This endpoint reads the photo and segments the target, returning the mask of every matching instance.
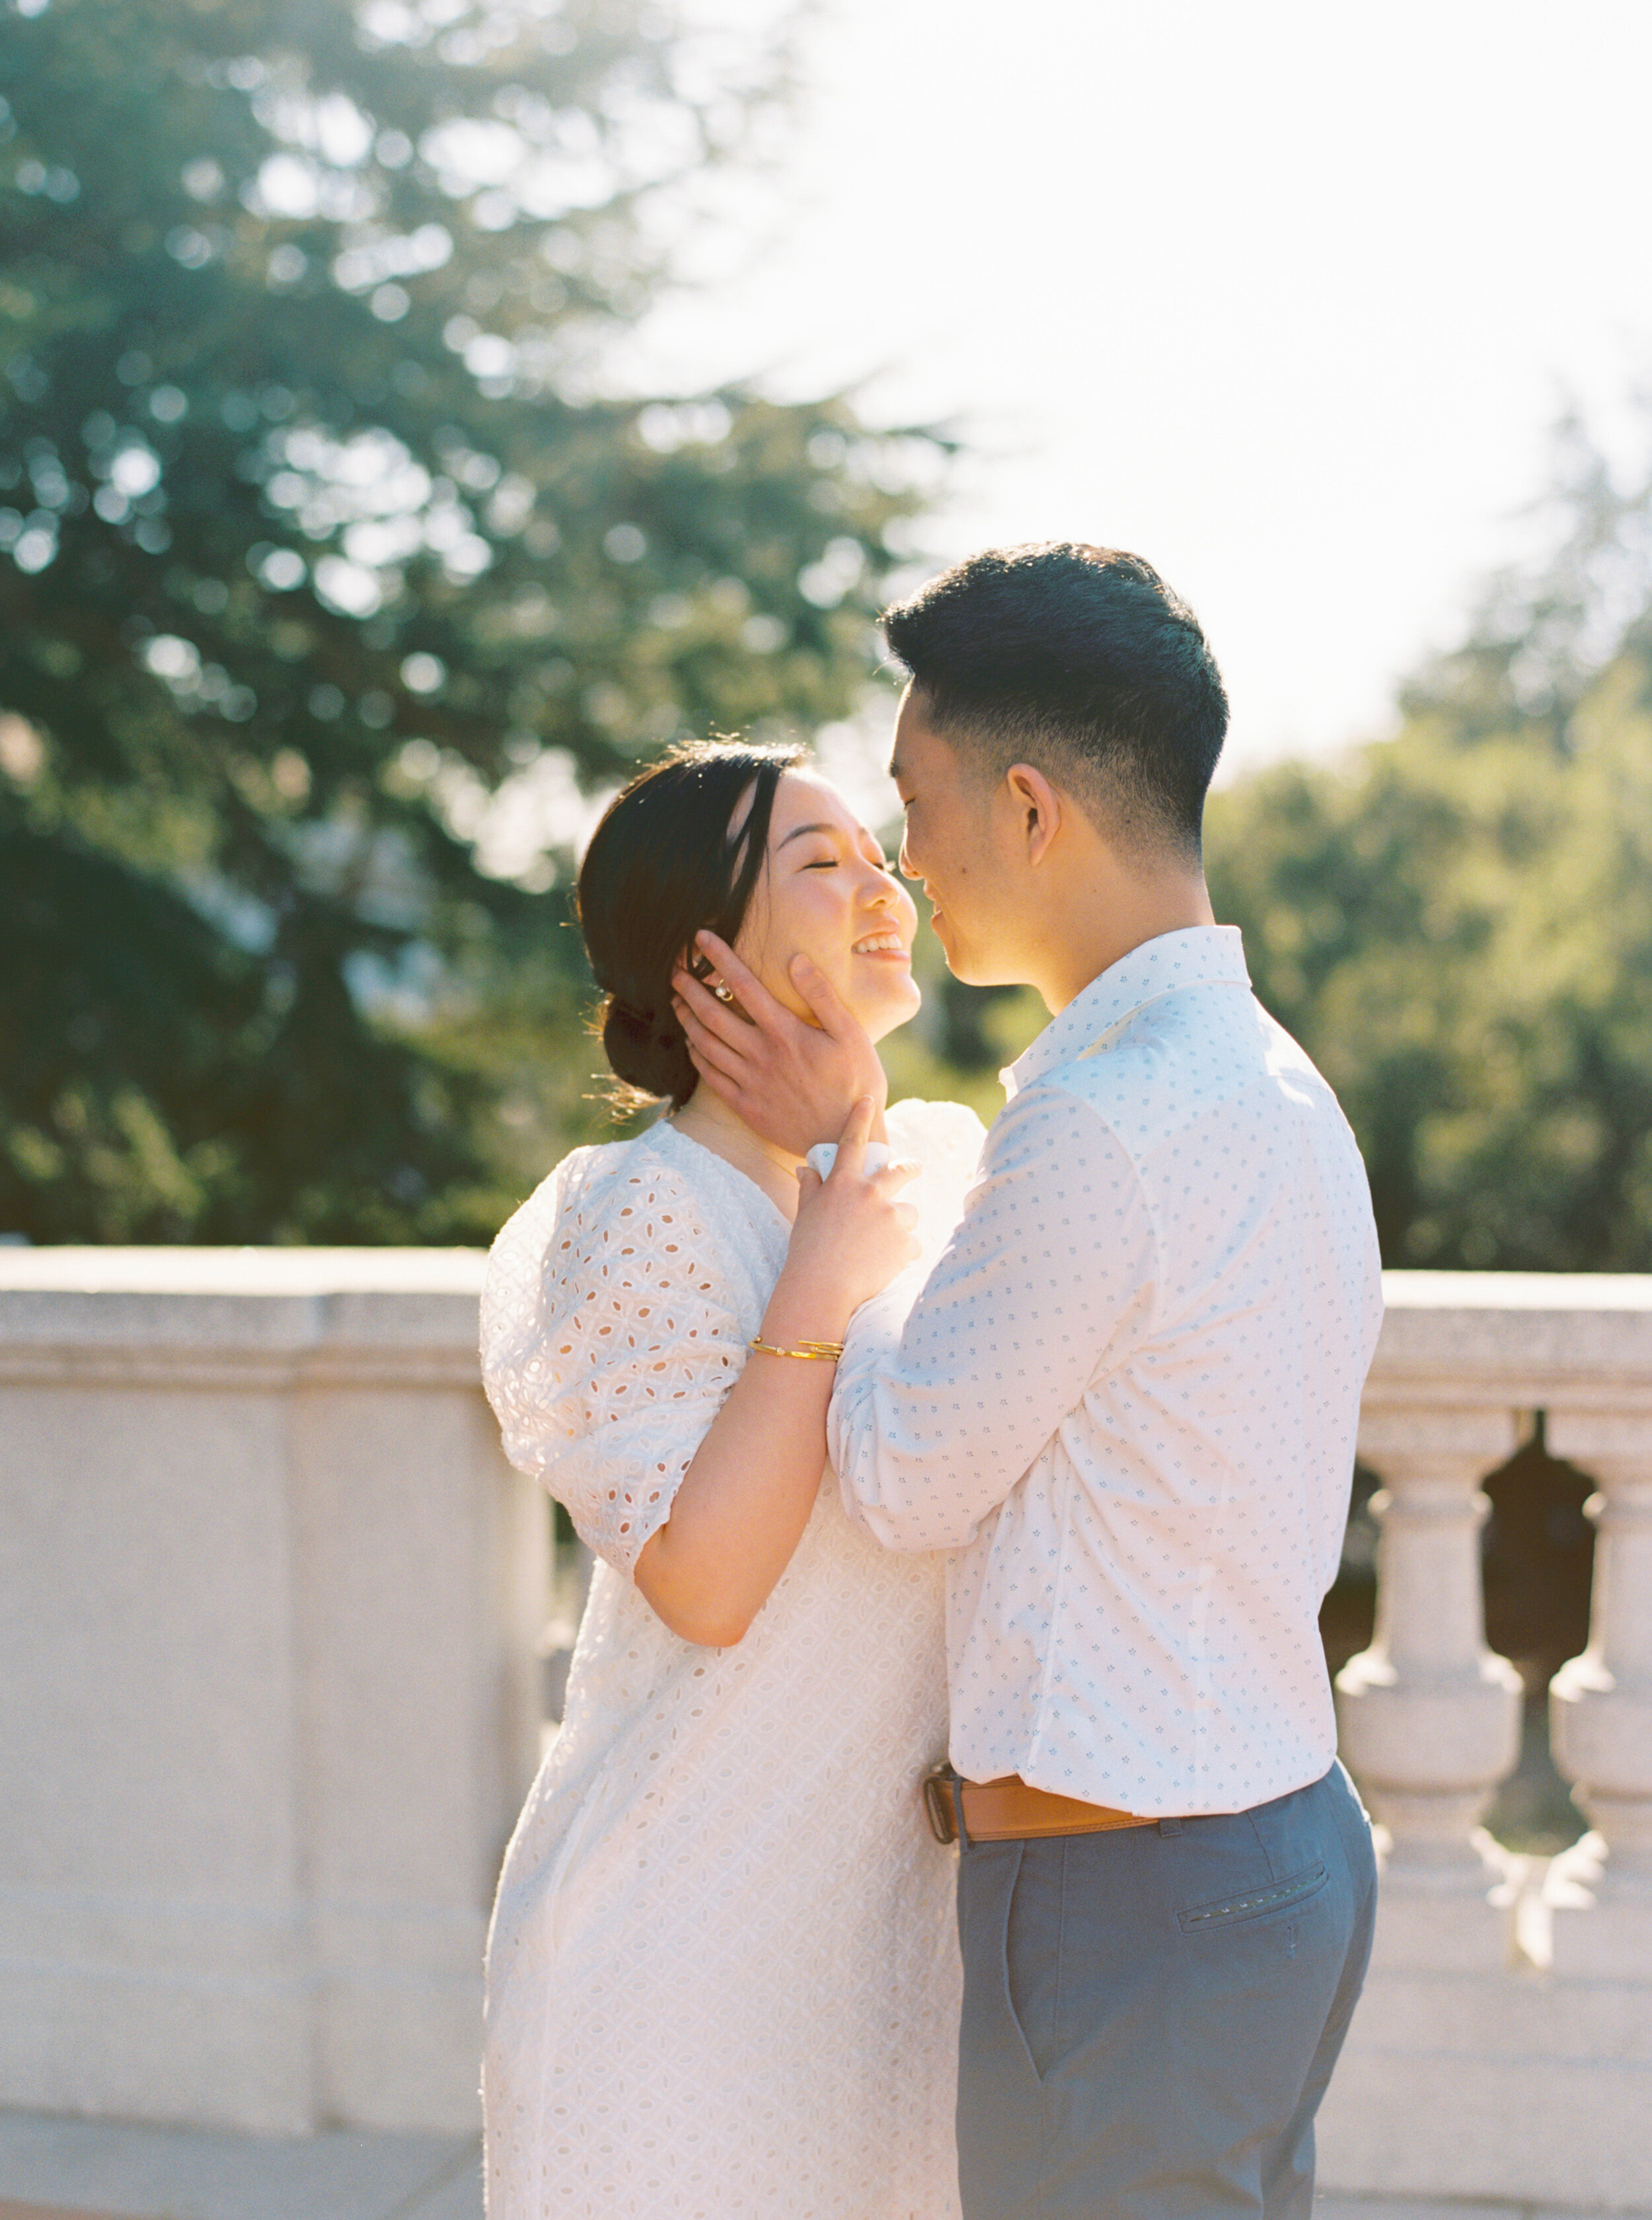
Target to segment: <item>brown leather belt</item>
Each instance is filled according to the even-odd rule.
[[[1014,1774],[981,1784],[964,1780],[948,1767],[932,1773],[923,1782],[924,1804],[932,1831],[944,1844],[963,1838],[973,1843],[1075,1835],[1149,1825],[1157,1823],[1127,1812],[1035,1788]]]

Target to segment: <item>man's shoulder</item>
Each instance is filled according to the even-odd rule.
[[[1240,982],[1219,982],[1168,997],[1138,1012],[1116,1037],[1044,1072],[1029,1091],[1047,1092],[1105,1125],[1138,1164],[1181,1148],[1190,1132],[1215,1129],[1225,1132],[1229,1146],[1265,1145],[1268,1131],[1283,1119],[1299,1119],[1305,1109],[1343,1124],[1334,1094],[1307,1055]]]

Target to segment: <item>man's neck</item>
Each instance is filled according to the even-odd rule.
[[[1100,889],[1095,898],[1080,904],[1078,916],[1063,915],[1059,929],[1043,937],[1032,957],[1038,969],[1030,980],[1054,1016],[1103,973],[1143,944],[1172,932],[1214,925],[1215,920],[1202,871],[1163,873]]]

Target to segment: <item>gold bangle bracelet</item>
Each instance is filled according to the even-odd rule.
[[[778,1356],[823,1362],[836,1362],[842,1356],[844,1344],[840,1343],[806,1340],[793,1347],[782,1347],[765,1342],[759,1337],[753,1337],[749,1346],[760,1352]]]

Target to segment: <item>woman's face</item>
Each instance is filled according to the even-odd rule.
[[[922,1000],[911,972],[911,951],[917,928],[915,905],[885,861],[880,845],[828,783],[807,770],[782,773],[774,799],[764,866],[735,945],[737,951],[775,997],[799,1016],[810,1014],[788,974],[791,960],[800,953],[811,958],[874,1040],[912,1017]]]

